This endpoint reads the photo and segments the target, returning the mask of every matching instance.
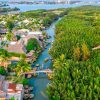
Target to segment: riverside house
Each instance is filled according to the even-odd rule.
[[[15,99],[16,100],[23,100],[24,90],[23,85],[21,84],[17,84],[6,81],[4,76],[0,75],[0,100],[7,100],[12,98],[13,96]]]
[[[26,50],[24,44],[20,41],[16,42],[10,42],[10,44],[9,45],[4,47],[4,50],[5,48],[8,52],[12,52],[21,54],[25,54],[26,52]]]
[[[38,39],[41,37],[42,39],[43,36],[41,31],[31,32],[29,30],[25,29],[20,29],[22,30],[13,31],[14,35],[17,36],[15,35],[20,35],[21,39],[20,37],[20,40],[15,42],[16,41],[12,41],[7,45],[9,46],[5,46],[4,49],[5,49],[9,52],[12,52],[22,54],[26,54],[27,50],[26,52],[25,46],[27,45],[29,39],[32,38],[36,38],[38,41],[41,47],[42,47],[42,42]]]
[[[0,36],[6,34],[7,33],[7,29],[0,29]]]

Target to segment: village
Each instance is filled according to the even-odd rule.
[[[46,34],[45,30],[50,23],[51,23],[51,19],[48,17],[49,18],[44,17],[44,19],[40,17],[30,17],[34,15],[28,14],[30,15],[25,14],[25,16],[22,14],[11,14],[7,15],[1,15],[0,18],[0,100],[4,100],[8,99],[15,100],[23,100],[21,99],[27,100],[31,100],[34,98],[34,94],[31,94],[31,91],[33,91],[33,87],[29,86],[28,83],[28,79],[26,78],[31,78],[31,76],[32,76],[36,77],[37,75],[38,74],[34,73],[31,71],[35,71],[38,69],[36,68],[31,69],[31,64],[36,61],[36,60],[41,53],[46,47],[49,44],[48,39],[51,37]],[[46,71],[44,69],[43,73],[50,72],[48,73],[52,73],[51,70],[47,69]],[[30,74],[26,77],[25,78],[25,73],[32,73],[30,76]],[[55,19],[54,17],[53,21]],[[47,61],[49,60],[47,59],[46,59]],[[38,64],[37,67],[39,66]],[[45,21],[46,20],[48,21]]]
[[[39,19],[32,18],[28,18],[28,19],[23,17],[23,19],[21,16],[17,15],[6,15],[8,16],[7,18],[9,19],[3,18],[6,16],[4,15],[2,16],[0,16],[1,17],[0,20],[0,48],[4,48],[2,49],[9,51],[7,52],[12,52],[18,54],[22,54],[26,56],[27,58],[34,55],[33,54],[33,53],[38,55],[45,47],[47,45],[47,41],[46,40],[48,37],[44,31],[43,31],[45,28],[42,23],[42,20],[39,21]],[[28,48],[28,44],[29,40],[33,40],[32,39],[36,41],[38,43],[35,45],[38,45],[36,49],[35,47],[34,50],[27,50],[31,48]],[[16,16],[16,19],[12,20],[10,20],[12,16],[14,19]],[[30,61],[33,59],[29,59]]]

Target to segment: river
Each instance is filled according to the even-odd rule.
[[[34,100],[48,100],[46,93],[46,87],[49,82],[49,80],[48,80],[46,75],[44,74],[39,75],[37,78],[34,78],[30,79],[29,84],[30,82],[30,85],[34,87],[34,91],[32,92],[36,95],[35,96]],[[43,69],[49,68],[50,67],[52,62],[50,61],[52,60],[50,60],[44,64],[43,63],[44,63],[44,59],[46,58],[50,58],[50,56],[48,52],[48,51],[51,46],[51,44],[49,44],[39,57],[35,63],[36,64],[40,64],[40,68],[42,65],[43,64]],[[50,41],[54,41],[55,26],[55,24],[59,21],[57,21],[53,23],[46,31],[49,36],[50,36],[52,37],[48,40]]]

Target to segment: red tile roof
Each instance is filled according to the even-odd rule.
[[[11,89],[15,91],[16,89],[16,84],[10,83],[9,84],[8,90],[9,89]]]

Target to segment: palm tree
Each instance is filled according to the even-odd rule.
[[[6,34],[6,38],[9,42],[10,41],[13,39],[14,35],[14,34],[9,32],[9,33]]]
[[[0,62],[5,64],[4,65],[4,66],[7,72],[7,68],[9,63],[9,60],[10,56],[9,55],[6,51],[1,54],[0,55]]]
[[[18,62],[16,67],[15,70],[17,74],[18,77],[19,75],[19,77],[23,75],[25,72],[29,72],[31,69],[30,64],[29,64],[25,61],[23,59]]]

